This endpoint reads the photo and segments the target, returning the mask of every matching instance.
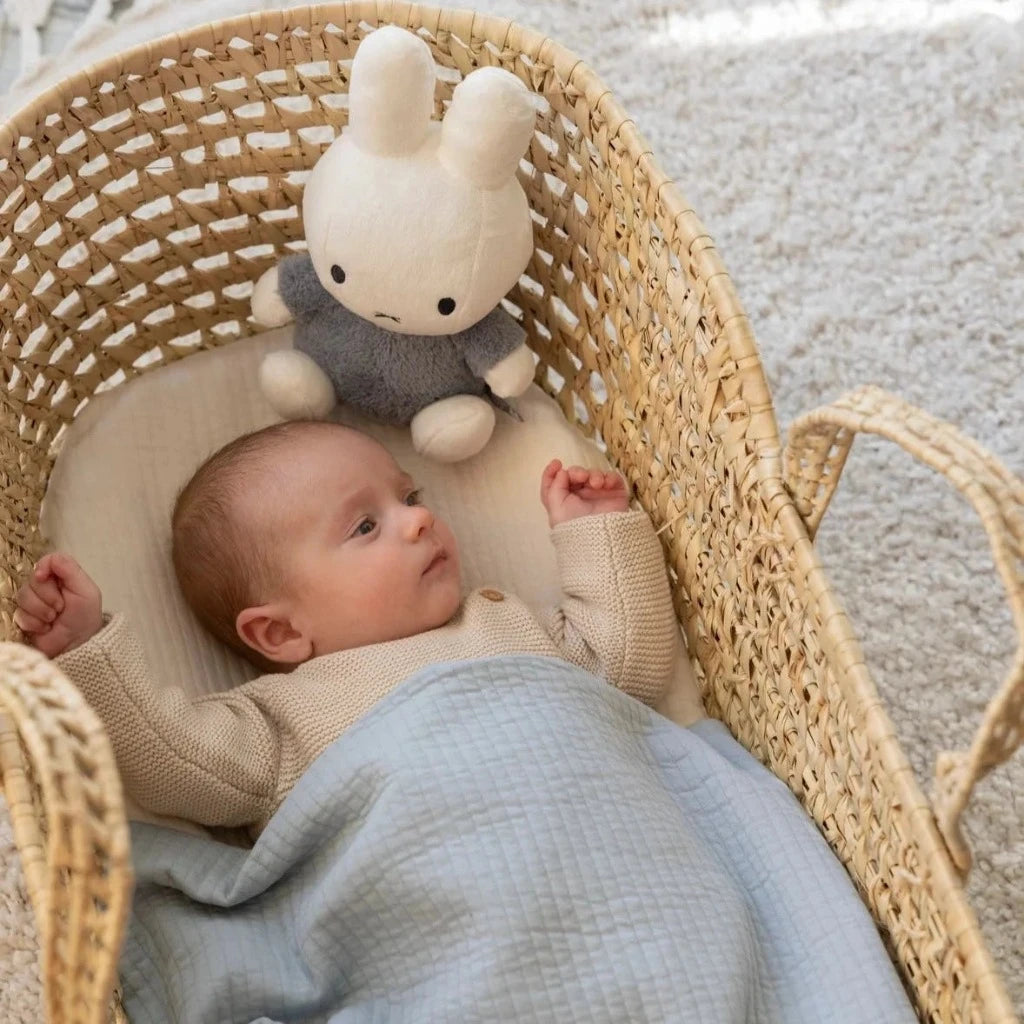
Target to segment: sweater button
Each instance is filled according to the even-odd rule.
[[[481,596],[491,601],[499,602],[505,599],[503,593],[495,589],[485,588],[480,591]]]

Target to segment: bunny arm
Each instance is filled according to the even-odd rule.
[[[524,343],[517,349],[494,366],[484,376],[484,380],[494,394],[503,398],[518,396],[525,392],[533,381],[535,373],[535,361],[529,347]]]
[[[263,359],[259,369],[259,383],[264,396],[277,415],[286,420],[303,419],[325,419],[337,403],[333,383],[316,362],[304,353],[290,349],[269,352]]]
[[[252,315],[259,325],[269,327],[281,327],[292,320],[292,314],[280,296],[279,287],[279,270],[276,266],[264,272],[255,285],[251,301]]]

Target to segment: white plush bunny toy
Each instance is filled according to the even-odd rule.
[[[398,27],[381,27],[360,43],[351,70],[348,126],[316,163],[305,190],[302,210],[309,253],[287,257],[258,280],[252,299],[252,314],[259,323],[276,327],[295,319],[295,349],[268,354],[260,369],[260,383],[274,410],[285,419],[326,417],[339,400],[382,422],[410,425],[415,450],[438,461],[455,462],[481,451],[493,433],[497,407],[517,417],[507,399],[523,393],[533,380],[535,363],[519,323],[498,304],[526,268],[534,243],[527,199],[514,174],[534,128],[534,104],[527,88],[508,71],[486,67],[471,72],[457,87],[443,121],[431,120],[436,72],[427,43]]]

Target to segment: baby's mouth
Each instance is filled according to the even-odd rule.
[[[442,563],[447,560],[447,553],[443,549],[438,552],[424,570],[422,575],[426,575]]]

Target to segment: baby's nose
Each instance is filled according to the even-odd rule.
[[[430,509],[425,506],[410,506],[409,528],[413,537],[417,537],[426,531],[432,528],[434,524],[434,516]]]

